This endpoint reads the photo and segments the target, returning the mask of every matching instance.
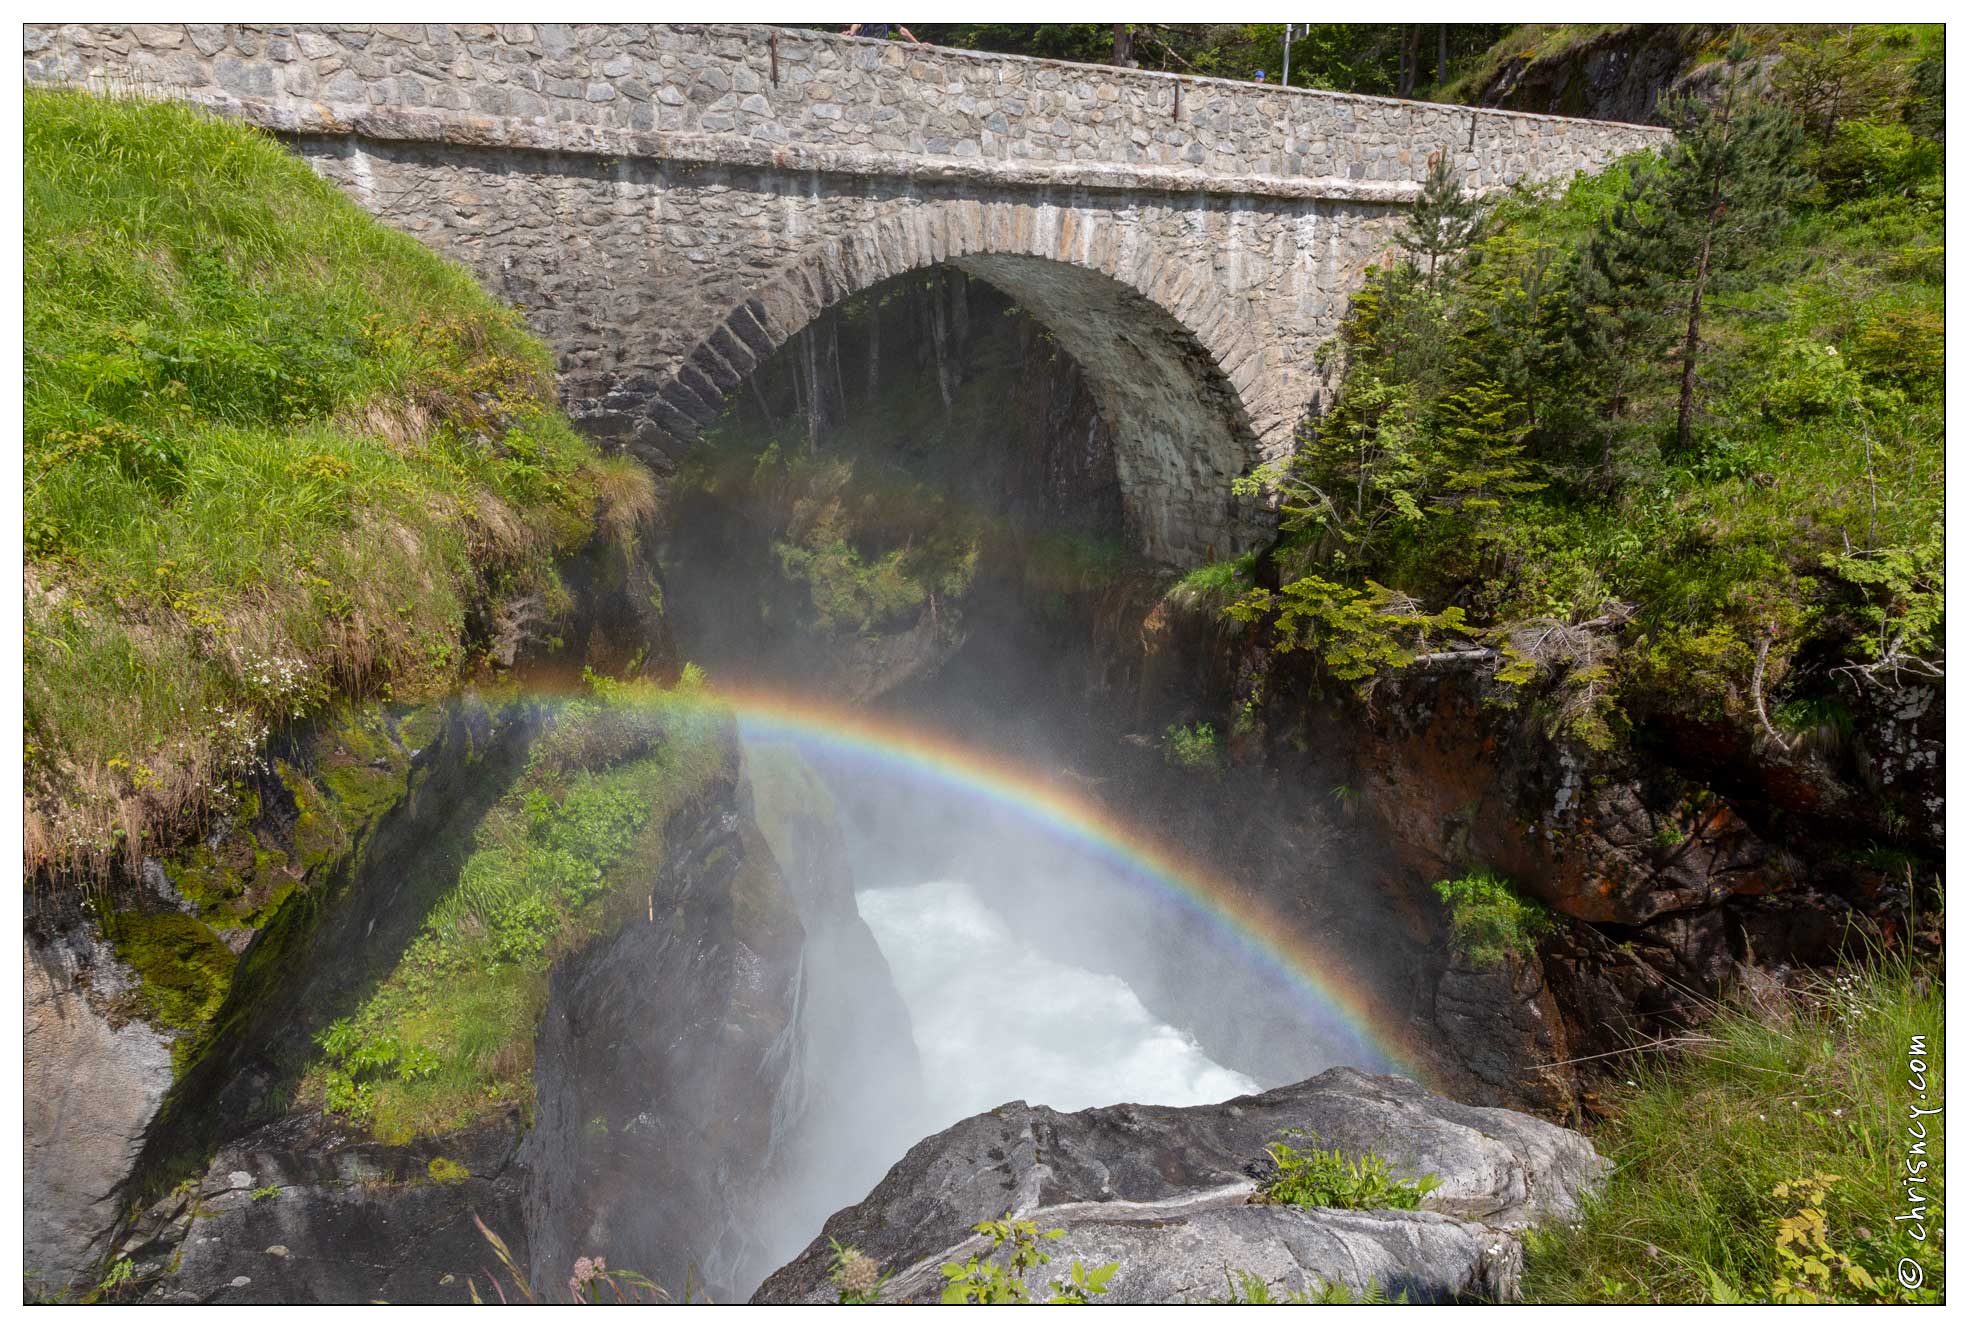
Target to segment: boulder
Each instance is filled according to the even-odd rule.
[[[1537,1221],[1570,1219],[1607,1167],[1583,1136],[1514,1111],[1455,1104],[1405,1079],[1338,1068],[1293,1085],[1208,1106],[1172,1108],[1127,1104],[1066,1114],[1018,1101],[968,1119],[912,1148],[862,1203],[836,1214],[801,1255],[765,1281],[754,1302],[826,1303],[837,1296],[829,1279],[834,1241],[870,1255],[890,1275],[883,1300],[934,1303],[945,1285],[940,1267],[986,1248],[971,1226],[1008,1213],[1067,1233],[1046,1247],[1054,1262],[1031,1275],[1031,1290],[1071,1265],[1120,1262],[1105,1299],[1120,1302],[1176,1302],[1225,1297],[1231,1278],[1248,1272],[1284,1294],[1338,1284],[1360,1294],[1369,1284],[1416,1302],[1514,1299],[1522,1260],[1521,1229]],[[1272,1167],[1265,1145],[1294,1131],[1307,1132],[1323,1148],[1384,1157],[1398,1177],[1436,1176],[1440,1182],[1414,1211],[1304,1209],[1252,1203]]]

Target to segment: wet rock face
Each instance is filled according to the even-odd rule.
[[[76,919],[68,926],[30,929],[24,947],[24,1196],[25,1226],[24,1275],[29,1289],[53,1296],[72,1286],[90,1286],[103,1249],[121,1214],[116,1189],[137,1159],[145,1130],[172,1080],[171,1041],[133,1013],[134,975],[121,965],[93,927]]]
[[[1417,883],[1455,876],[1473,862],[1497,869],[1561,917],[1538,951],[1499,975],[1447,970],[1437,987],[1434,1021],[1458,1091],[1564,1111],[1579,1089],[1578,1072],[1554,1064],[1615,1050],[1646,1036],[1704,1019],[1705,998],[1719,995],[1747,965],[1824,964],[1880,926],[1893,926],[1905,906],[1905,885],[1855,864],[1859,847],[1898,840],[1940,854],[1940,834],[1913,816],[1890,820],[1888,796],[1919,814],[1938,760],[1940,698],[1913,698],[1891,714],[1863,714],[1855,743],[1834,762],[1820,753],[1757,750],[1741,728],[1669,714],[1649,715],[1649,743],[1605,756],[1553,738],[1522,714],[1487,705],[1486,684],[1466,674],[1443,671],[1401,678],[1381,690],[1368,713],[1338,707],[1329,713],[1336,744],[1354,752],[1363,800],[1404,876]]]
[[[524,1215],[534,1284],[555,1296],[579,1257],[603,1256],[613,1267],[634,1269],[672,1291],[725,1299],[740,1294],[768,1268],[761,1198],[784,1165],[776,1128],[782,1101],[796,1092],[800,924],[761,837],[735,807],[728,782],[670,819],[666,863],[652,888],[647,915],[558,966],[535,1045],[535,1122],[520,1155],[529,1173]]]
[[[1727,805],[1689,799],[1687,786],[1662,772],[1601,762],[1565,743],[1546,740],[1536,725],[1500,719],[1484,709],[1480,683],[1460,674],[1441,673],[1404,680],[1380,694],[1372,714],[1347,720],[1357,732],[1363,799],[1404,865],[1426,880],[1454,876],[1470,861],[1494,865],[1559,912],[1591,922],[1636,925],[1670,912],[1712,905],[1737,894],[1760,895],[1790,885],[1799,865],[1759,837]]]
[[[812,1246],[762,1284],[755,1302],[832,1302],[830,1240],[861,1249],[892,1274],[885,1300],[936,1301],[945,1283],[938,1266],[982,1248],[970,1225],[1009,1212],[1068,1232],[1051,1250],[1055,1273],[1077,1258],[1090,1265],[1121,1261],[1107,1299],[1126,1303],[1224,1296],[1226,1270],[1249,1270],[1282,1291],[1338,1282],[1358,1291],[1370,1281],[1420,1301],[1513,1297],[1522,1253],[1516,1232],[1532,1222],[1570,1217],[1606,1166],[1581,1136],[1516,1112],[1455,1104],[1403,1079],[1338,1068],[1298,1084],[1209,1106],[1182,1109],[1128,1105],[1064,1114],[1019,1102],[968,1119],[912,1148],[865,1201],[832,1217]],[[1442,1182],[1415,1212],[1304,1210],[1249,1203],[1269,1165],[1264,1145],[1289,1130],[1311,1131],[1324,1148],[1385,1157],[1398,1176],[1436,1175]]]
[[[487,1271],[513,1296],[513,1281],[473,1221],[474,1215],[510,1245],[522,1267],[526,1258],[520,1211],[524,1174],[515,1159],[523,1125],[515,1114],[451,1136],[399,1146],[382,1145],[319,1113],[300,1113],[279,1120],[221,1148],[201,1180],[155,1205],[139,1223],[152,1234],[129,1252],[140,1278],[159,1266],[171,1270],[151,1300],[167,1304],[396,1304],[469,1303],[473,1284],[481,1298],[497,1302]]]
[[[847,846],[831,799],[817,777],[791,749],[749,749],[748,769],[756,820],[778,863],[805,934],[800,973],[799,1074],[778,1103],[788,1139],[786,1184],[769,1217],[767,1236],[776,1263],[801,1247],[842,1199],[865,1194],[894,1154],[913,1141],[922,1119],[921,1070],[909,1015],[876,938],[857,910]]]

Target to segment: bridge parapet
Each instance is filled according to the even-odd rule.
[[[374,137],[839,170],[860,174],[949,174],[1084,185],[1397,201],[1412,192],[1433,153],[1446,150],[1473,190],[1599,169],[1621,154],[1663,142],[1666,131],[1637,126],[1295,89],[736,24],[617,24],[131,25],[69,24],[26,27],[23,65],[29,82],[116,82],[243,110],[269,127],[294,132],[353,130]]]

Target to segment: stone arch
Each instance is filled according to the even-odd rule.
[[[1069,206],[1017,202],[912,200],[916,204],[843,236],[819,239],[740,302],[661,378],[650,406],[653,426],[674,440],[687,440],[721,413],[725,397],[776,350],[830,307],[887,279],[947,262],[1006,291],[1043,323],[1085,372],[1117,437],[1117,464],[1128,528],[1142,554],[1178,566],[1230,557],[1260,541],[1268,529],[1260,503],[1232,496],[1231,482],[1262,459],[1260,440],[1278,431],[1277,412],[1262,394],[1264,358],[1250,313],[1206,276],[1113,213]]]

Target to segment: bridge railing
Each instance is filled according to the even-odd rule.
[[[24,74],[30,83],[110,82],[197,100],[287,133],[358,133],[369,137],[884,175],[977,177],[1012,182],[1388,199],[1412,194],[1433,153],[1447,153],[1471,189],[1598,169],[1622,154],[1666,141],[1657,128],[1295,89],[870,40],[804,30],[730,24],[158,24],[63,24],[24,28]]]

